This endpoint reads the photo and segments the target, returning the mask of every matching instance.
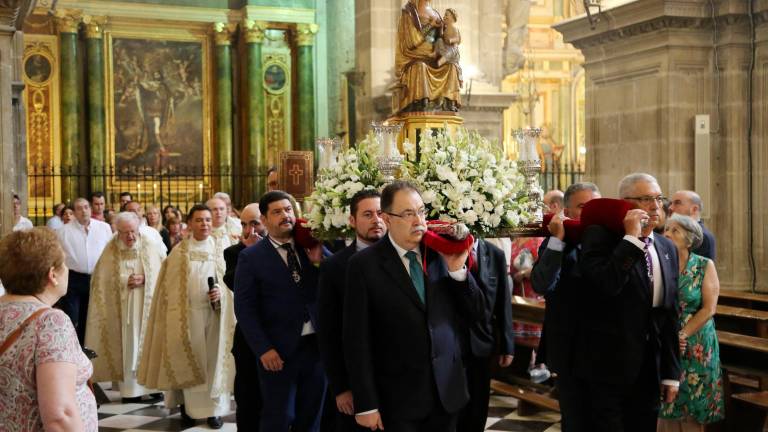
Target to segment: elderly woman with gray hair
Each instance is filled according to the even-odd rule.
[[[680,333],[681,367],[682,371],[679,394],[674,402],[663,404],[660,412],[659,431],[663,432],[678,431],[704,431],[704,425],[721,420],[724,416],[724,404],[718,342],[713,319],[715,313],[719,291],[719,282],[713,260],[691,253],[691,250],[701,244],[703,235],[700,225],[693,219],[687,216],[674,214],[667,220],[664,236],[672,240],[677,248],[680,266],[680,272],[678,282],[678,300],[681,311],[680,316]]]

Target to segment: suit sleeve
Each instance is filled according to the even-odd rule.
[[[555,290],[555,288],[560,278],[560,274],[562,266],[562,262],[563,252],[554,250],[548,248],[549,238],[541,244],[539,251],[539,258],[534,265],[531,274],[531,283],[534,290],[539,294],[544,295]]]
[[[253,254],[240,253],[238,260],[238,265],[235,273],[234,290],[235,298],[234,302],[236,318],[248,344],[257,359],[273,347],[262,327],[258,304],[258,300],[260,289],[260,282],[255,271],[256,265],[250,261],[254,259]]]
[[[582,237],[582,254],[580,262],[582,273],[588,281],[590,286],[594,287],[599,294],[611,297],[620,295],[629,282],[630,273],[634,264],[645,257],[643,250],[623,238],[616,243],[614,235],[602,226],[593,225],[586,228]]]
[[[228,248],[224,250],[224,257],[226,265],[225,273],[223,277],[224,282],[230,289],[234,291],[235,273],[237,266],[238,255],[235,252],[236,249]]]
[[[680,322],[679,317],[680,311],[678,297],[678,274],[676,270],[679,264],[677,254],[674,250],[669,253],[672,263],[669,267],[672,269],[672,277],[668,279],[673,281],[672,286],[665,287],[674,291],[672,304],[665,305],[666,318],[664,321],[664,325],[660,330],[661,353],[660,354],[660,378],[663,380],[679,380],[681,375],[681,371],[679,347],[678,341],[679,341]]]
[[[485,301],[485,297],[472,273],[468,271],[466,280],[462,281],[457,281],[448,275],[446,267],[446,273],[444,277],[440,278],[440,284],[444,285],[447,290],[452,293],[458,303],[460,308],[468,318],[470,323],[484,320],[486,312]]]
[[[495,308],[495,323],[498,329],[499,341],[499,354],[508,355],[514,354],[514,346],[513,319],[510,292],[506,266],[506,258],[503,252],[494,254],[494,258],[496,262],[497,279],[498,283]]]
[[[321,264],[318,285],[318,311],[319,325],[317,330],[319,346],[322,359],[329,382],[334,395],[338,395],[350,389],[345,365],[342,340],[343,322],[343,289],[344,275],[337,275],[343,270],[332,261],[325,261]],[[338,286],[340,281],[343,286]]]
[[[355,413],[361,413],[379,409],[378,394],[376,388],[371,340],[369,296],[366,280],[363,276],[360,265],[356,265],[355,261],[351,260],[348,266],[345,296],[343,325],[344,351],[346,362],[348,366],[349,380],[354,397]]]

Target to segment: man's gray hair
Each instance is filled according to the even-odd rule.
[[[703,212],[703,202],[699,194],[692,190],[685,190],[684,193],[688,196],[692,203],[693,204],[698,206],[699,212]]]
[[[85,203],[89,205],[90,207],[90,200],[89,202],[86,198],[80,197],[78,198],[77,198],[73,201],[72,206],[73,208],[77,205],[81,203]]]
[[[231,203],[231,200],[230,195],[224,192],[216,192],[213,196],[213,198],[217,198],[222,200],[226,203]]]
[[[618,188],[619,198],[628,198],[635,185],[636,184],[642,182],[657,184],[658,185],[656,178],[649,174],[645,173],[633,173],[626,176],[619,182]]]
[[[115,216],[115,224],[116,226],[124,222],[132,222],[139,226],[140,224],[140,220],[137,214],[133,212],[128,211],[124,211],[119,213]]]
[[[564,194],[564,203],[565,207],[569,207],[569,201],[572,196],[577,193],[582,191],[589,190],[596,194],[600,194],[599,188],[594,183],[590,182],[578,182],[570,185],[566,190]]]
[[[697,221],[690,217],[674,213],[667,221],[667,225],[671,223],[676,223],[681,229],[688,244],[688,249],[694,249],[700,246],[703,241],[703,232],[701,227]]]

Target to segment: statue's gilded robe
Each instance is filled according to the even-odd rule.
[[[453,100],[460,106],[460,72],[455,64],[447,63],[437,68],[435,59],[434,44],[428,41],[423,31],[424,27],[419,19],[416,7],[412,2],[408,2],[402,9],[398,25],[398,41],[395,62],[396,76],[400,85],[400,93],[398,111],[406,109],[411,103],[425,99],[440,102],[442,98]]]
[[[135,249],[120,248],[119,241],[116,235],[107,245],[95,267],[91,278],[89,308],[86,329],[85,346],[95,351],[98,356],[93,361],[93,380],[97,382],[108,381],[124,381],[123,354],[124,342],[122,338],[121,326],[126,318],[123,314],[124,309],[121,303],[121,291],[128,289],[122,282],[120,275],[121,258],[126,254],[137,254],[142,265],[145,279],[144,289],[142,319],[140,330],[139,345],[140,350],[147,326],[155,284],[165,255],[164,247],[142,238]]]
[[[195,354],[191,345],[205,342],[190,340],[190,319],[189,294],[187,289],[189,273],[189,239],[185,239],[173,249],[163,265],[158,278],[137,374],[138,382],[146,387],[163,390],[178,390],[191,388],[206,383],[205,371],[201,366],[201,360]],[[225,267],[222,250],[216,250],[216,271],[220,286],[221,302],[218,350],[216,354],[216,363],[214,375],[211,379],[211,398],[232,392],[235,371],[233,358],[231,352],[235,323],[232,292],[222,283]]]

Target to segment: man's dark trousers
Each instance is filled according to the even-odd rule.
[[[90,275],[69,270],[67,293],[61,298],[57,304],[60,309],[67,314],[71,320],[76,331],[80,345],[83,346],[87,319],[91,277]]]

